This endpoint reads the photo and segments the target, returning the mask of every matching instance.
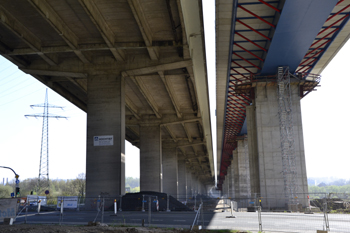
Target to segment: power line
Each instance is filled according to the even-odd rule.
[[[32,92],[28,94],[18,98],[14,100],[0,105],[1,106],[2,106],[12,103],[21,99],[28,96],[33,94],[43,89],[43,87],[39,88],[41,89],[37,89],[37,90]]]

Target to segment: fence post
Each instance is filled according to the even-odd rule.
[[[25,214],[25,223],[24,221],[25,225],[27,223],[27,219],[28,207],[29,201],[27,197],[26,204],[25,209],[26,207]]]
[[[258,210],[258,214],[259,228],[259,232],[262,232],[262,224],[261,213],[261,209],[260,202],[259,203]],[[260,201],[262,200],[258,200]]]
[[[80,196],[78,196],[77,210],[78,211],[80,211]]]
[[[142,195],[142,212],[145,212],[144,205],[144,201],[145,203],[144,199],[144,195]]]
[[[122,211],[122,200],[123,196],[121,194],[120,197],[120,202],[119,211]]]
[[[101,222],[102,224],[104,221],[104,209],[105,203],[105,199],[103,196],[102,201],[102,209]]]
[[[324,202],[324,223],[325,225],[323,227],[324,230],[328,232],[329,231],[330,231],[329,223],[328,219],[327,206],[327,194]]]
[[[97,206],[97,211],[99,211],[100,199],[100,195],[98,195],[98,199],[96,204],[97,204],[96,208]]]
[[[63,209],[64,205],[63,197],[61,197],[60,213],[59,224],[60,226],[61,224],[61,223],[63,220],[63,211],[64,207]]]
[[[202,229],[204,229],[204,205],[202,200],[201,203],[201,213],[202,225]]]
[[[194,210],[196,210],[196,194],[195,197],[195,201]]]
[[[151,196],[149,196],[148,201],[149,202],[148,205],[148,227],[150,227],[151,221],[151,203],[152,199],[151,201]]]
[[[165,211],[170,212],[171,211],[169,207],[169,194],[167,194],[167,210]]]

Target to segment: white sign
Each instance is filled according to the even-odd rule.
[[[77,208],[78,202],[78,197],[76,196],[64,196],[63,199],[63,208],[67,209],[72,208]],[[60,208],[61,207],[61,203],[62,197],[57,197],[57,208]]]
[[[94,142],[94,146],[113,146],[114,142],[113,144],[113,135],[106,135],[104,136],[94,136],[93,140]]]
[[[38,202],[39,201],[40,201],[42,206],[47,205],[47,200],[46,196],[31,195],[27,195],[27,202],[28,202],[30,206],[37,206]]]
[[[3,221],[5,217],[6,218],[15,218],[16,216],[17,199],[0,199],[0,221]]]

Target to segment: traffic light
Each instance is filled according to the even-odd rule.
[[[18,187],[16,187],[16,195],[19,195],[20,193],[20,188]]]

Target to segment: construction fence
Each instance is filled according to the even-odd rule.
[[[112,197],[102,195],[95,197],[23,197],[16,199],[0,199],[0,222],[7,218],[12,218],[15,224],[25,223],[48,224],[93,224],[104,223],[117,226],[140,226],[190,228],[198,226],[203,229],[222,229],[274,232],[316,232],[316,230],[327,230],[333,232],[350,232],[350,194],[345,193],[339,194],[329,194],[323,193],[304,195],[309,197],[306,205],[295,202],[293,205],[280,206],[275,208],[264,206],[263,197],[243,198],[219,197],[215,198],[202,195],[175,197],[162,193],[148,192],[150,193],[138,193]],[[282,198],[276,202],[276,198],[267,201],[265,197],[265,203],[282,203],[286,201]],[[3,205],[6,201],[7,209],[1,209]],[[9,206],[15,206],[13,211]]]

